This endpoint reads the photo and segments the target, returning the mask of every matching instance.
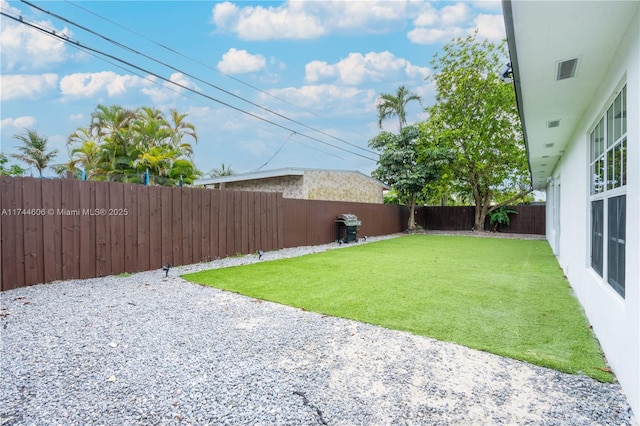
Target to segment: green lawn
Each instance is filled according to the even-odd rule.
[[[606,366],[599,346],[580,307],[547,242],[543,240],[525,240],[417,234],[293,258],[269,261],[184,275],[187,280],[254,297],[329,315],[347,318],[451,342],[571,373],[585,374],[602,381],[613,381],[614,377],[603,370]]]

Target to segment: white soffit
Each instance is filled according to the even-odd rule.
[[[548,177],[553,171],[571,138],[588,105],[592,101],[604,78],[623,38],[640,4],[638,1],[511,1],[512,19],[518,63],[520,90],[519,95],[526,129],[529,158],[535,188],[544,188]],[[576,59],[574,77],[558,79],[560,63]],[[565,63],[564,71],[570,71],[572,63]]]

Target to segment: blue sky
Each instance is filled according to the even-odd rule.
[[[378,134],[376,99],[382,93],[394,93],[401,84],[420,95],[424,106],[433,104],[434,88],[428,78],[433,55],[453,38],[478,30],[479,36],[497,41],[505,37],[500,1],[433,2],[429,1],[228,1],[29,1],[49,14],[22,2],[0,0],[2,13],[56,33],[130,64],[83,51],[4,16],[0,17],[1,91],[1,152],[14,153],[17,142],[12,135],[23,133],[27,127],[48,138],[51,147],[61,152],[55,162],[64,163],[68,157],[66,139],[77,128],[86,127],[97,104],[118,105],[128,108],[151,106],[166,112],[173,108],[188,115],[187,120],[195,125],[200,140],[194,145],[194,162],[205,173],[223,163],[239,173],[288,167],[358,170],[368,175],[376,166],[376,155],[368,151],[367,142]],[[408,107],[408,123],[426,119],[422,106],[415,102]],[[397,131],[397,122],[390,120],[383,123],[384,130]],[[164,79],[176,82],[192,91],[170,84]]]

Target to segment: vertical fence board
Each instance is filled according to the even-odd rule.
[[[219,214],[218,229],[219,257],[225,257],[229,255],[227,248],[227,212],[227,203],[228,191],[219,191],[217,194],[219,203],[218,206],[218,216]]]
[[[145,226],[149,231],[149,269],[154,269],[166,264],[169,260],[164,259],[163,250],[164,243],[162,239],[167,230],[163,229],[164,223],[162,204],[162,192],[161,188],[153,187],[146,187],[149,193],[149,215],[145,218],[146,222]]]
[[[193,263],[191,242],[192,234],[192,210],[184,207],[192,205],[192,195],[191,191],[187,189],[188,190],[182,190],[174,191],[180,193],[181,200],[180,203],[180,212],[181,218],[180,222],[182,226],[182,241],[175,242],[182,245],[182,252],[181,265]]]
[[[267,193],[262,192],[259,194],[260,200],[260,207],[259,211],[260,221],[260,246],[263,251],[267,251],[269,246],[268,241],[268,230],[267,228],[268,224],[266,212],[267,212]]]
[[[283,193],[276,193],[275,202],[276,200],[276,207],[277,211],[276,216],[277,235],[276,248],[279,249],[284,248],[284,235],[283,237],[284,230],[283,213],[282,215],[283,205]]]
[[[198,221],[200,224],[200,233],[199,238],[201,261],[210,261],[212,258],[209,241],[210,237],[210,223],[211,201],[211,191],[207,190],[205,191],[200,191],[201,203],[201,209],[198,213]]]
[[[236,240],[235,229],[236,220],[235,218],[234,211],[235,191],[225,191],[227,200],[226,201],[227,213],[226,217],[227,229],[227,238],[225,243],[226,247],[226,255],[236,255],[235,246],[235,238]]]
[[[133,236],[136,242],[136,248],[135,271],[145,271],[150,269],[150,239],[151,235],[149,227],[151,213],[150,212],[150,202],[151,192],[145,186],[137,185],[131,187],[135,189],[136,196],[135,206],[128,204],[129,212],[129,217],[135,221],[135,227],[133,230]]]
[[[269,213],[270,221],[271,236],[270,243],[270,250],[279,249],[278,240],[279,242],[278,233],[278,216],[277,218],[278,210],[278,204],[277,202],[279,193],[269,193],[270,203],[270,215]]]
[[[252,193],[253,203],[253,235],[254,247],[252,251],[256,251],[262,248],[261,235],[262,223],[260,215],[260,207],[261,193]]]
[[[124,206],[124,189],[125,185],[109,185],[109,203],[104,206],[109,226],[111,237],[110,251],[111,253],[111,274],[117,274],[124,272],[125,258],[125,234],[123,216],[117,214]]]
[[[161,227],[160,225],[162,244],[161,257],[162,259],[158,265],[159,267],[168,263],[176,264],[176,259],[174,259],[173,230],[173,207],[172,192],[171,188],[157,188],[159,192],[161,212]]]
[[[108,183],[104,182],[96,182],[95,193],[95,206],[94,217],[96,229],[96,272],[97,276],[103,276],[111,274],[110,241],[110,235],[107,218],[105,215],[95,213],[106,205],[108,205],[109,189]]]
[[[210,252],[211,260],[217,259],[219,255],[219,244],[218,240],[219,226],[219,191],[209,190],[210,198],[210,205],[209,222],[210,226],[209,231],[209,240]]]
[[[79,260],[80,264],[80,278],[87,278],[94,277],[96,273],[96,240],[95,221],[92,217],[92,214],[95,210],[95,182],[84,181],[79,184],[79,193],[80,199],[79,204],[81,212],[79,228],[80,236],[80,256]]]
[[[232,208],[233,228],[233,239],[230,243],[230,247],[234,255],[238,254],[242,252],[242,229],[241,218],[242,212],[241,195],[241,191],[232,191],[233,199],[231,204]]]
[[[249,253],[249,239],[250,223],[248,219],[249,217],[249,209],[248,192],[242,190],[240,204],[241,202],[241,215],[240,219],[241,233],[241,242],[240,253]]]
[[[124,185],[124,201],[122,210],[115,212],[121,215],[124,225],[124,272],[137,272],[137,251],[138,247],[137,240],[138,216],[137,214],[138,204],[136,187],[132,185]]]
[[[21,194],[16,194],[16,189],[20,181],[0,176],[0,182],[1,186],[0,197],[2,200],[2,215],[0,219],[2,226],[0,230],[0,236],[3,248],[2,253],[2,267],[0,271],[2,282],[2,291],[13,289],[24,285],[24,277],[18,278],[19,259],[24,259],[24,253],[20,251],[17,242],[18,234],[21,238],[23,230],[22,225],[18,226],[18,218],[15,212],[17,200],[21,200]]]
[[[25,281],[28,285],[32,285],[41,282],[38,276],[39,262],[42,256],[38,251],[38,246],[37,241],[39,228],[36,222],[36,218],[28,213],[23,216],[24,229],[25,231],[23,235],[24,243]],[[36,207],[36,187],[37,181],[33,178],[28,178],[23,181],[23,198],[22,208],[27,212]]]
[[[56,243],[55,236],[55,222],[54,195],[54,185],[58,185],[62,182],[58,180],[42,179],[42,201],[41,205],[42,217],[42,230],[43,254],[44,282],[50,282],[57,279],[57,274],[55,260]]]
[[[63,255],[62,251],[63,245],[63,239],[62,237],[63,233],[62,220],[63,216],[59,214],[59,210],[62,205],[62,201],[65,185],[65,181],[60,181],[60,184],[54,186],[53,202],[54,204],[54,236],[56,240],[56,245],[55,258],[57,279],[62,279],[63,275]]]
[[[171,219],[171,229],[173,233],[172,248],[172,263],[175,265],[182,265],[182,213],[181,194],[178,190],[174,192],[172,188],[168,190],[171,195],[172,208],[171,211],[172,218]]]
[[[192,252],[192,260],[188,263],[197,263],[203,261],[202,248],[202,242],[201,238],[202,232],[202,212],[201,214],[202,206],[202,192],[204,191],[189,188],[188,191],[192,196],[191,219],[192,228],[191,229],[191,237],[189,242]]]

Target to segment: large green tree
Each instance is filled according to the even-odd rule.
[[[22,143],[15,148],[20,154],[11,154],[11,156],[19,160],[36,169],[39,173],[39,177],[43,177],[43,171],[51,166],[51,161],[58,155],[58,150],[49,150],[48,146],[48,138],[40,135],[34,130],[30,129],[25,129],[25,133],[16,135],[12,136]]]
[[[382,130],[382,122],[386,119],[392,117],[397,117],[399,122],[399,130],[401,131],[406,124],[406,105],[411,101],[417,101],[421,104],[421,97],[409,90],[404,86],[400,86],[395,94],[384,93],[379,96],[377,101],[378,121],[378,125]]]
[[[439,179],[441,169],[447,161],[447,154],[442,149],[419,144],[419,127],[415,125],[405,127],[397,134],[384,131],[370,141],[368,146],[381,152],[378,162],[378,167],[372,172],[372,176],[393,187],[396,192],[398,201],[408,206],[409,212],[408,229],[413,232],[416,228],[415,221],[415,207],[425,188],[428,184]]]
[[[436,89],[435,104],[427,109],[429,116],[423,134],[426,141],[451,152],[452,160],[444,172],[445,182],[451,194],[469,194],[475,205],[475,231],[483,230],[486,216],[499,207],[515,202],[532,191],[526,154],[513,85],[504,83],[498,76],[498,71],[506,61],[507,55],[504,41],[497,44],[486,40],[478,41],[476,33],[463,38],[454,39],[444,47],[441,53],[435,55],[432,64],[434,72],[432,76]]]

